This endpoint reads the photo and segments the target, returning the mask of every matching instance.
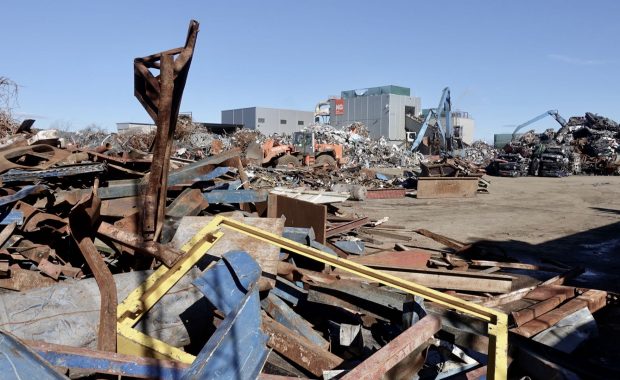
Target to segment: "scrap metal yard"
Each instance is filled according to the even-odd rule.
[[[447,379],[620,379],[620,125],[612,118],[615,108],[588,109],[594,102],[565,103],[572,116],[553,109],[510,127],[510,134],[493,124],[494,144],[475,138],[478,126],[471,113],[456,107],[475,91],[453,78],[454,86],[435,86],[440,101],[422,109],[428,101],[410,88],[393,84],[342,91],[295,110],[257,106],[221,109],[221,123],[201,122],[193,112],[181,112],[183,106],[218,82],[218,94],[233,93],[241,100],[263,101],[268,90],[253,92],[229,84],[230,73],[217,72],[203,62],[219,56],[200,47],[220,39],[232,52],[224,26],[190,19],[186,34],[173,15],[139,20],[132,12],[131,22],[116,22],[124,37],[104,36],[132,54],[120,60],[98,41],[96,55],[123,72],[101,70],[124,78],[123,87],[145,122],[122,121],[114,131],[94,124],[68,129],[36,115],[18,112],[18,96],[27,87],[0,71],[0,379],[198,379],[263,380],[312,379],[372,380]],[[270,67],[269,48],[257,54],[223,55],[227,70],[242,71],[236,63],[261,66],[246,58],[255,55]],[[114,109],[119,104],[92,89],[107,83],[93,81],[80,101]],[[614,61],[574,59],[550,53],[547,58],[580,68],[600,67]],[[348,81],[326,75],[320,84],[328,91]],[[540,106],[522,98],[510,107],[530,112]],[[330,69],[342,75],[344,65],[327,53]],[[486,96],[477,110],[497,116]],[[554,125],[541,132],[536,124],[548,117]],[[252,15],[257,34],[265,24],[263,17]],[[58,90],[78,79],[69,76],[54,86]],[[573,98],[586,96],[575,79]],[[76,112],[85,105],[75,100],[66,113]],[[268,72],[256,82],[274,80]],[[245,21],[233,24],[244,31]],[[471,53],[469,48],[447,50]],[[407,50],[417,46],[407,39]],[[211,80],[220,75],[226,83]],[[457,63],[466,64],[467,53]]]

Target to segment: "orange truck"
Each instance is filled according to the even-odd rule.
[[[335,168],[344,163],[343,152],[343,146],[339,144],[320,144],[316,142],[314,133],[310,132],[295,132],[293,135],[293,144],[279,144],[275,140],[271,139],[266,140],[262,145],[255,143],[249,145],[246,154],[246,159],[251,160],[258,161],[264,166],[283,166],[287,167],[310,166],[319,166]]]

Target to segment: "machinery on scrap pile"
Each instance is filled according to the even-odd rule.
[[[436,154],[445,153],[449,155],[456,155],[463,146],[462,137],[459,128],[453,128],[452,120],[450,90],[447,86],[442,92],[439,104],[436,108],[430,109],[423,121],[421,126],[417,132],[407,131],[407,141],[413,140],[409,149],[412,152],[419,151],[423,142],[428,146],[429,154]]]
[[[281,144],[273,139],[266,140],[263,144],[251,143],[246,152],[246,158],[249,160],[257,161],[264,166],[281,166],[290,167],[309,166],[335,168],[344,162],[343,153],[343,146],[339,144],[323,144],[317,143],[314,133],[310,132],[295,132],[293,135],[293,144]]]
[[[565,119],[555,110],[549,110],[517,126],[513,132],[511,140],[504,148],[504,153],[499,154],[486,169],[489,174],[500,176],[515,177],[528,175],[551,177],[558,177],[570,175],[572,165],[572,154],[567,148],[559,144],[557,140],[568,127]],[[561,126],[557,133],[550,129],[539,135],[531,131],[517,139],[517,132],[527,126],[551,115]],[[538,141],[532,149],[532,142]]]

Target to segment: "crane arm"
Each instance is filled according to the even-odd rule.
[[[527,126],[548,116],[552,116],[562,127],[566,127],[566,120],[559,114],[557,110],[549,110],[538,116],[526,122],[521,124],[516,127],[512,134],[512,141],[516,140],[516,135],[518,131]]]
[[[451,107],[450,90],[447,86],[443,91],[438,107],[435,109],[430,109],[417,135],[415,140],[412,144],[410,151],[415,151],[421,143],[423,138],[425,135],[432,118],[435,118],[444,138],[444,143],[446,138],[446,133],[451,133]],[[441,125],[441,117],[442,111],[446,116],[446,125],[445,132]]]

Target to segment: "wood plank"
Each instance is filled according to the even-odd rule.
[[[326,244],[326,227],[327,207],[321,204],[317,204],[287,197],[282,195],[273,194],[269,194],[268,199],[268,203],[267,218],[279,218],[284,215],[286,219],[284,226],[289,227],[300,227],[313,228],[317,241],[322,244]]]
[[[568,297],[564,294],[558,294],[547,299],[539,302],[526,308],[519,310],[511,312],[511,315],[515,323],[520,326],[550,311],[554,309],[564,302]]]
[[[528,322],[516,328],[509,330],[525,337],[531,337],[552,326],[565,317],[584,307],[588,307],[592,314],[606,305],[607,292],[599,290],[593,290],[591,289],[579,296],[567,302],[559,307],[544,314],[539,317]]]
[[[453,271],[438,269],[427,269],[395,270],[382,270],[382,272],[431,288],[440,289],[458,290],[495,293],[505,293],[510,291],[512,286],[512,277],[504,275],[492,274],[488,274],[477,272]],[[341,270],[336,270],[340,278],[357,278],[356,276],[345,272]]]

